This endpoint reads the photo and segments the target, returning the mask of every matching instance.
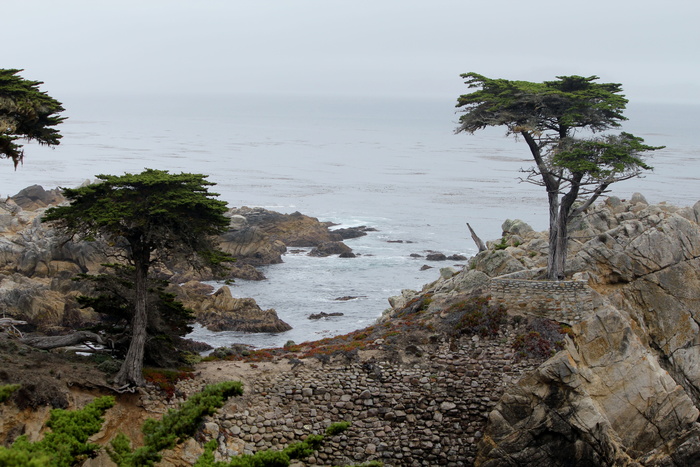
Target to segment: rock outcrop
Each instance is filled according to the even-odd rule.
[[[329,230],[330,224],[321,222],[317,219],[297,212],[290,214],[284,214],[260,208],[242,207],[228,211],[232,217],[237,216],[244,218],[248,227],[256,227],[269,236],[272,242],[278,241],[288,247],[314,247],[326,242],[341,241],[344,237]]]
[[[35,185],[0,203],[0,291],[0,305],[5,313],[28,322],[39,330],[46,332],[59,332],[61,328],[93,324],[97,318],[93,312],[80,309],[75,300],[76,295],[87,292],[84,286],[69,280],[79,273],[99,274],[106,271],[102,264],[115,261],[106,255],[107,248],[99,242],[73,242],[61,235],[49,225],[41,223],[41,217],[46,208],[65,201],[59,190],[44,190],[41,186]],[[280,263],[287,246],[319,246],[332,244],[345,255],[352,256],[351,250],[340,240],[364,234],[366,227],[346,229],[338,233],[331,232],[328,224],[298,213],[286,215],[263,209],[245,208],[229,210],[230,228],[219,239],[220,249],[236,258],[227,273],[227,277],[249,280],[262,280],[266,278],[255,266]],[[251,332],[277,332],[288,329],[287,324],[277,320],[274,310],[261,311],[253,300],[243,303],[242,299],[224,300],[218,317],[205,294],[190,301],[202,307],[207,304],[208,327],[212,328],[245,330]],[[184,261],[174,258],[153,270],[159,277],[177,283],[215,279],[209,272],[194,269]],[[244,324],[243,319],[252,319],[250,325]]]
[[[612,197],[594,206],[571,224],[567,275],[586,278],[593,295],[592,310],[577,322],[572,315],[566,324],[573,324],[565,348],[506,391],[490,415],[475,465],[648,465],[683,466],[700,464],[700,426],[697,422],[700,404],[700,202],[688,209],[663,204],[649,205],[640,194],[625,201]],[[533,270],[546,265],[547,233],[535,232],[519,221],[507,221],[503,226],[503,238],[472,258],[469,269],[442,274],[440,279],[418,291],[407,291],[389,301],[396,309],[430,296],[429,310],[438,310],[465,292],[489,292],[491,278],[510,273]],[[508,313],[521,314],[523,309],[511,307]]]
[[[252,298],[234,298],[229,288],[224,285],[212,295],[204,296],[197,296],[196,300],[186,301],[186,305],[195,311],[196,320],[203,326],[212,331],[231,331],[275,333],[290,330],[291,326],[279,318],[274,309],[262,310]]]

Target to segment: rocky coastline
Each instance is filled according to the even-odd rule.
[[[547,236],[518,221],[505,221],[502,238],[493,240],[462,269],[442,268],[436,281],[389,299],[391,306],[374,326],[344,336],[260,351],[233,350],[194,366],[194,377],[179,381],[167,396],[155,387],[119,397],[116,411],[110,414],[98,440],[106,442],[119,426],[163,413],[209,382],[237,379],[243,381],[246,392],[206,420],[194,437],[167,454],[163,465],[191,465],[209,439],[218,440],[217,459],[281,446],[322,430],[330,421],[351,421],[351,428],[301,465],[342,465],[377,460],[388,466],[429,465],[556,465],[686,466],[700,462],[700,380],[697,372],[700,350],[700,203],[687,207],[648,203],[637,193],[627,201],[610,196],[572,222],[567,278],[583,284],[590,301],[575,313],[565,299],[534,307],[537,281],[532,278],[502,279],[508,275],[535,271],[546,264]],[[18,296],[31,305],[33,293],[20,293],[40,282],[44,288],[35,308],[38,315],[51,316],[48,299],[62,290],[60,278],[91,264],[89,254],[79,256],[55,247],[50,258],[37,254],[19,254],[7,246],[7,238],[41,228],[32,215],[6,201],[2,221],[3,296]],[[21,431],[32,432],[47,412],[20,412],[31,407],[80,405],[93,391],[108,391],[105,375],[74,361],[75,375],[49,373],[41,377],[54,382],[53,389],[23,395],[1,406],[3,443]],[[304,218],[296,213],[285,218],[253,209],[247,218],[241,211],[231,215],[237,231],[253,228],[282,245],[307,241],[302,235],[284,236]],[[22,354],[23,361],[0,373],[2,384],[44,367],[37,352],[4,338],[0,350]],[[518,293],[495,295],[496,285],[506,279],[517,285]],[[104,454],[84,465],[110,465]],[[283,219],[288,227],[272,228],[271,218]],[[255,261],[273,250],[249,251]],[[198,289],[197,282],[188,282],[181,289]],[[330,235],[318,243],[343,241]],[[224,288],[213,299],[228,300]]]

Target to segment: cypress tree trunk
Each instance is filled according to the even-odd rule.
[[[565,277],[565,270],[568,248],[568,225],[574,202],[576,201],[580,190],[580,184],[583,174],[575,173],[571,180],[571,186],[568,192],[562,198],[560,203],[558,198],[555,194],[557,209],[554,208],[552,198],[550,195],[550,238],[547,277],[550,280],[563,280]]]
[[[547,279],[552,280],[559,280],[563,279],[566,250],[566,226],[562,229],[562,223],[558,193],[553,193],[548,193],[549,201],[549,248],[547,268]]]
[[[115,378],[115,383],[120,386],[142,386],[146,384],[143,375],[143,363],[147,333],[147,311],[146,307],[147,289],[147,278],[150,258],[150,254],[146,248],[142,246],[133,249],[135,272],[135,304],[134,315],[131,322],[131,341],[124,362]]]

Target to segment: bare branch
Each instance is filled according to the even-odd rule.
[[[466,223],[467,226],[470,232],[471,236],[473,240],[477,246],[479,252],[485,251],[487,248],[483,241],[482,241],[471,227],[469,223]]]

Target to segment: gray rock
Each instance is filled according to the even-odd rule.
[[[512,220],[508,218],[502,225],[501,227],[504,234],[515,235],[522,236],[528,233],[533,231],[532,227],[524,221],[517,219]]]

